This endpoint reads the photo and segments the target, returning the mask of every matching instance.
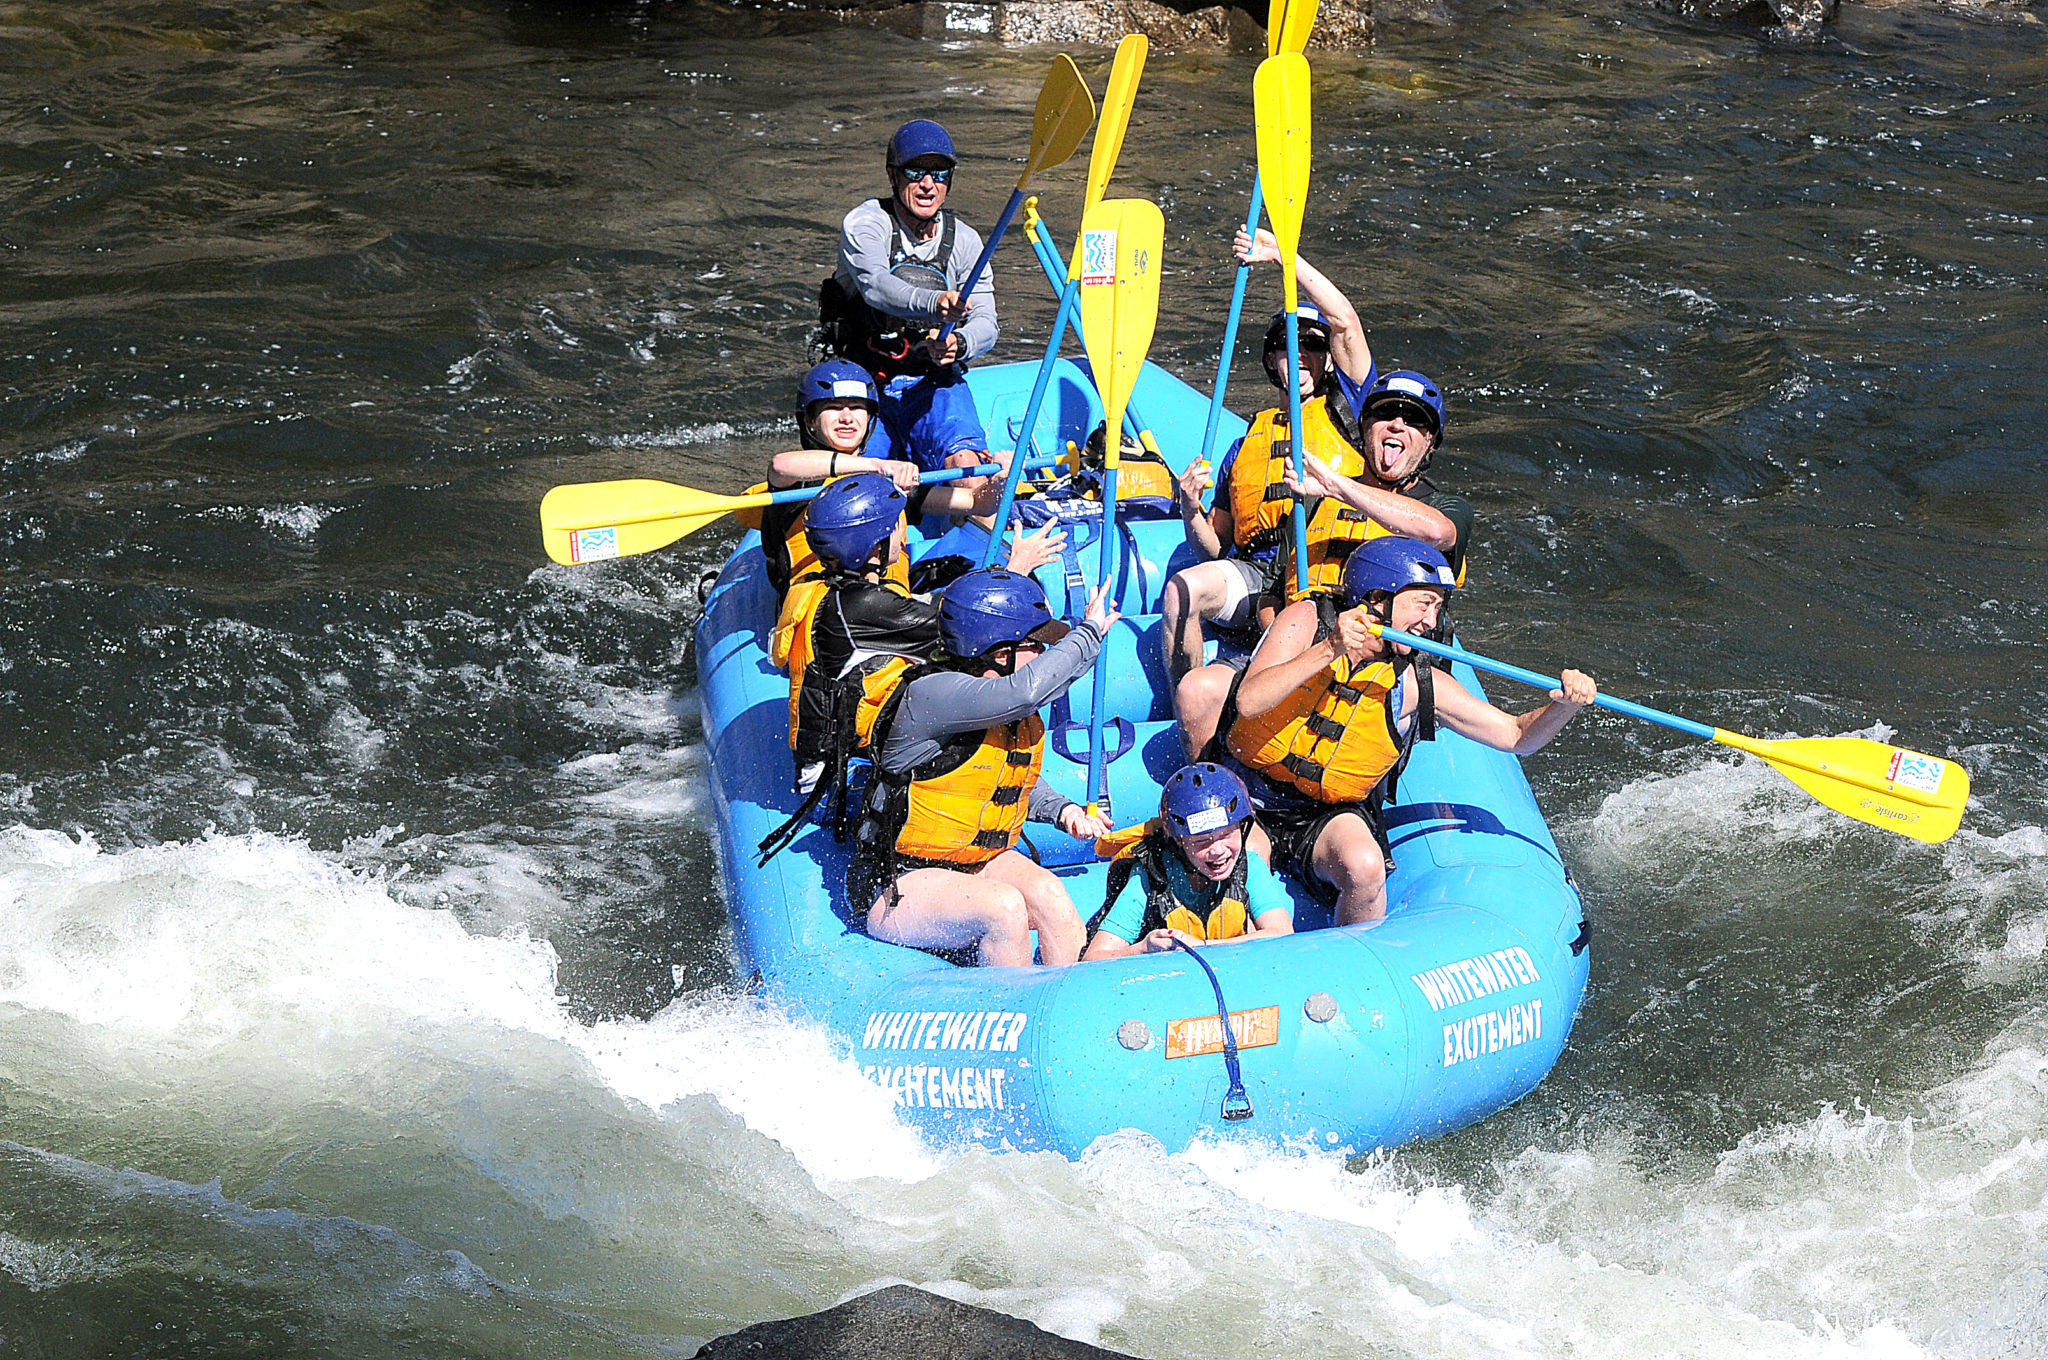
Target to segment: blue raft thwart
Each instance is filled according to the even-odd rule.
[[[781,1006],[837,1035],[867,1078],[891,1094],[903,1118],[935,1141],[1076,1154],[1102,1134],[1137,1128],[1177,1151],[1197,1138],[1290,1141],[1359,1152],[1440,1134],[1480,1120],[1530,1092],[1560,1056],[1587,982],[1587,932],[1579,898],[1516,759],[1446,732],[1417,748],[1386,818],[1396,858],[1386,920],[1368,927],[1332,928],[1328,911],[1298,890],[1295,936],[1205,948],[1231,1013],[1252,1117],[1228,1122],[1220,1114],[1227,1084],[1215,990],[1195,959],[1180,951],[1054,968],[961,968],[848,928],[845,847],[814,826],[762,868],[754,846],[796,808],[787,732],[789,679],[767,660],[777,604],[752,533],[726,562],[697,633],[697,653],[725,893],[742,965]],[[1162,781],[1185,761],[1163,684],[1157,611],[1166,576],[1192,560],[1178,519],[1123,522],[1118,623],[1106,719],[1123,719],[1107,784],[1119,825],[1152,815]],[[1176,471],[1194,455],[1207,413],[1206,398],[1149,364],[1134,396]],[[1085,799],[1088,684],[1045,714],[1050,731],[1044,776],[1077,802]],[[1101,416],[1085,369],[1062,362],[1035,441],[1042,452],[1083,440]],[[1021,443],[1020,423],[1035,365],[976,368],[969,378],[995,447]],[[1031,823],[1026,849],[1062,876],[1085,919],[1101,901],[1106,870],[1084,843]],[[1056,609],[1067,596],[1066,573],[1056,565],[1040,574]],[[1461,666],[1456,676],[1477,693],[1479,679]]]

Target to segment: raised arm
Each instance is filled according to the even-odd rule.
[[[1322,312],[1330,325],[1332,359],[1355,383],[1366,384],[1373,370],[1373,359],[1361,320],[1343,290],[1296,251],[1296,278],[1302,296]],[[1260,228],[1254,242],[1239,227],[1232,246],[1238,259],[1251,263],[1278,263],[1277,241],[1270,232]]]

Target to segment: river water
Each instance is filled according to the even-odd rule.
[[[1394,31],[1370,55],[1317,57],[1316,186],[1302,248],[1354,290],[1382,360],[1437,374],[1454,413],[1441,475],[1480,508],[1467,640],[1524,665],[1585,665],[1616,692],[1757,735],[1887,735],[1967,764],[1977,791],[1962,833],[1930,849],[1830,815],[1764,768],[1598,713],[1529,763],[1596,925],[1593,987],[1564,1061],[1521,1106],[1452,1138],[1349,1164],[1311,1152],[1103,1141],[1079,1161],[921,1148],[825,1041],[748,1000],[735,977],[716,883],[689,643],[699,574],[732,546],[721,530],[593,571],[545,564],[534,509],[551,484],[635,474],[738,490],[781,443],[811,304],[844,208],[878,186],[882,141],[904,116],[942,115],[968,152],[954,204],[986,224],[1013,180],[1044,58],[712,7],[330,1],[308,5],[11,3],[0,21],[0,562],[0,1356],[652,1356],[903,1279],[1145,1357],[2027,1356],[2048,1353],[2048,818],[2043,646],[2048,620],[2046,43],[2036,27],[1958,12],[1850,7],[1819,43],[1790,46],[1618,4],[1475,6],[1456,27]],[[1156,359],[1207,388],[1229,279],[1223,243],[1251,185],[1250,56],[1156,53],[1116,182],[1166,209],[1169,263]],[[1051,309],[1021,247],[996,266],[1009,358],[1037,352]],[[1071,231],[1080,162],[1043,178],[1048,216]],[[1099,90],[1108,53],[1077,54]]]

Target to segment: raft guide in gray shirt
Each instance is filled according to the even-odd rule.
[[[843,290],[858,294],[874,310],[934,327],[940,325],[935,309],[938,290],[915,287],[889,272],[889,261],[896,228],[886,200],[869,199],[854,207],[844,218],[836,273]],[[964,346],[963,358],[972,359],[988,352],[996,344],[998,329],[991,270],[985,271],[971,295],[972,311],[958,329]],[[949,288],[957,290],[964,282],[983,246],[983,238],[956,215],[953,251],[945,271]],[[906,228],[901,234],[911,241],[910,256],[928,263],[935,262],[944,235],[940,230],[924,241],[915,241]]]

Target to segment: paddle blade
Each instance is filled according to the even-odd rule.
[[[1311,156],[1311,89],[1308,63],[1297,51],[1267,58],[1257,69],[1254,86],[1258,167],[1267,213],[1281,258],[1288,311],[1295,310],[1295,260],[1307,198]]]
[[[1119,158],[1136,92],[1148,50],[1148,39],[1142,34],[1131,34],[1121,39],[1116,52],[1095,135],[1083,211],[1101,201]]]
[[[577,564],[654,551],[696,531],[740,507],[739,502],[756,503],[760,499],[721,496],[650,478],[563,485],[549,490],[540,505],[544,547],[551,560],[564,564]]]
[[[1302,53],[1312,30],[1319,6],[1318,0],[1273,0],[1269,12],[1268,35],[1269,57],[1283,53]]]
[[[1881,742],[1858,738],[1828,738],[1764,741],[1716,729],[1715,741],[1759,756],[1824,805],[1847,816],[1934,845],[1949,839],[1958,829],[1971,785],[1966,770],[1951,761]]]
[[[1104,200],[1089,209],[1083,220],[1080,256],[1082,267],[1080,296],[1083,342],[1104,408],[1113,444],[1129,398],[1149,350],[1157,315],[1164,227],[1161,209],[1146,199]]]
[[[1071,57],[1061,53],[1054,60],[1037,101],[1029,158],[1019,184],[1020,189],[1038,171],[1065,163],[1073,154],[1095,119],[1095,103]]]

